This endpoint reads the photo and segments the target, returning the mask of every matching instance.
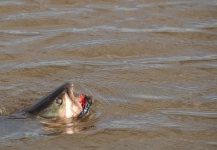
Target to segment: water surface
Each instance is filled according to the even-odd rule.
[[[217,149],[217,144],[217,28],[217,2],[213,0],[173,0],[144,0],[81,1],[65,0],[0,0],[0,7],[0,113],[2,114],[0,124],[0,149],[87,149]],[[66,81],[73,81],[76,93],[84,92],[93,95],[96,100],[90,114],[82,120],[73,124],[64,123],[59,125],[50,126],[42,125],[38,119],[28,118],[8,118],[7,115],[30,105]]]

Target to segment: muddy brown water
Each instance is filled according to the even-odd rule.
[[[59,0],[0,0],[0,114],[0,149],[119,149],[217,149],[217,2],[213,0],[176,0],[172,1],[166,0],[121,0],[103,1],[95,0],[91,1]],[[8,118],[7,115],[30,105],[66,81],[73,81],[76,93],[84,92],[93,95],[96,100],[89,115],[85,118],[75,123],[48,126],[41,123],[38,119],[26,118]]]

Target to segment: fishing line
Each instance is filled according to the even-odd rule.
[[[84,62],[82,67],[81,72],[78,83],[79,83],[79,86],[81,84],[81,80],[83,77],[84,70],[86,66],[87,60],[88,55],[89,57],[89,53],[92,43],[93,39],[93,35],[92,33],[90,43],[88,49],[87,47],[87,52],[85,56]],[[94,29],[95,31],[95,28]]]
[[[84,71],[87,63],[87,59],[89,55],[89,53],[93,40],[93,34],[91,34],[91,38],[90,41],[88,49],[87,47],[87,52],[85,56],[84,63],[82,67],[80,76],[78,82],[78,87],[80,87],[81,81],[83,77]],[[95,27],[94,25],[93,32],[95,31]],[[84,81],[83,84],[85,84]]]

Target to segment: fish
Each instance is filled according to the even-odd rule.
[[[71,118],[76,119],[80,119],[84,117],[89,111],[90,107],[92,104],[93,99],[92,95],[83,94],[83,93],[78,95],[80,96],[76,97],[75,98],[73,91],[73,86],[74,86],[72,82],[66,82],[42,98],[38,101],[34,103],[30,106],[19,111],[14,113],[16,115],[23,115],[27,114],[32,116],[36,116],[44,118],[68,119]]]

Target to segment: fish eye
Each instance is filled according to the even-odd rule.
[[[59,106],[60,105],[62,104],[62,99],[58,98],[57,97],[56,102]]]

